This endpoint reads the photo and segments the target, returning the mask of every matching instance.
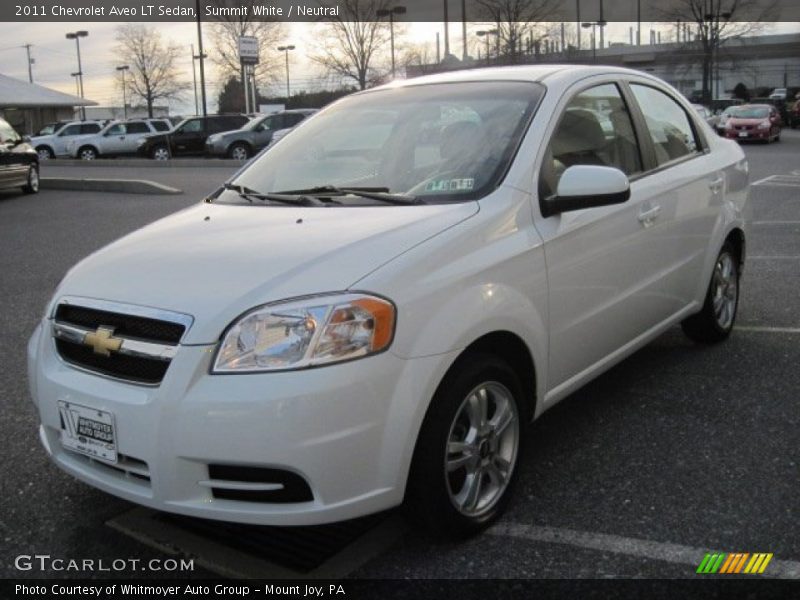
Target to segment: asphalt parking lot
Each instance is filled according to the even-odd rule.
[[[464,542],[441,544],[402,524],[381,543],[367,545],[342,573],[361,578],[692,578],[705,552],[769,552],[775,556],[765,575],[800,578],[799,472],[800,384],[800,178],[800,131],[785,130],[780,143],[744,147],[750,159],[754,213],[736,332],[726,343],[715,347],[694,346],[676,327],[548,412],[529,429],[517,490],[506,516],[487,533]],[[0,351],[5,360],[0,379],[4,409],[0,413],[0,428],[6,433],[0,473],[3,482],[0,500],[1,577],[78,577],[87,573],[18,571],[13,562],[19,554],[46,554],[63,557],[158,559],[170,543],[152,544],[145,533],[136,539],[106,525],[134,506],[73,480],[49,463],[37,439],[37,420],[26,389],[25,345],[53,289],[70,265],[119,236],[195,202],[236,169],[227,168],[131,170],[138,176],[183,188],[183,196],[142,196],[45,190],[37,196],[0,195],[0,292],[2,300]],[[211,544],[186,550],[176,543],[172,549],[206,557],[201,567],[180,577],[199,577],[218,572]],[[61,167],[45,165],[42,176],[69,172],[85,178],[97,167]],[[159,577],[160,573],[127,571],[100,576]]]

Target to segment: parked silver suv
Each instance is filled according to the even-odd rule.
[[[271,143],[279,135],[288,131],[306,118],[317,111],[316,109],[298,109],[285,111],[254,119],[240,129],[213,134],[206,141],[206,153],[210,155],[223,156],[240,160],[246,160]]]
[[[101,156],[108,156],[131,155],[136,154],[139,140],[146,135],[165,131],[170,129],[169,122],[162,119],[136,119],[123,122],[111,122],[100,131],[92,135],[76,137],[68,143],[67,152],[71,157],[86,160],[93,160]]]
[[[99,122],[93,121],[72,121],[62,123],[54,124],[51,133],[45,135],[35,136],[31,138],[31,143],[36,150],[40,161],[55,158],[58,156],[66,156],[68,153],[67,145],[77,136],[91,134],[95,134],[101,130],[102,126]],[[51,131],[49,126],[42,131]]]

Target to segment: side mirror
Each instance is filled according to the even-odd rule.
[[[564,212],[623,203],[630,198],[630,185],[627,177],[621,170],[611,167],[588,165],[576,165],[566,169],[559,181],[556,196],[545,200],[542,204],[543,216],[547,217]]]

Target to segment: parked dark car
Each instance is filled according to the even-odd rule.
[[[5,120],[0,119],[0,189],[4,190],[16,188],[20,188],[25,193],[37,193],[39,189],[39,163],[36,151],[29,142],[29,138],[20,136]]]
[[[208,155],[224,156],[240,160],[246,160],[270,144],[279,132],[284,133],[294,127],[317,110],[313,109],[294,109],[256,118],[237,130],[218,133],[209,136],[206,142],[206,151]]]
[[[241,115],[210,115],[206,117],[191,117],[184,120],[172,130],[168,132],[143,137],[139,142],[137,151],[139,155],[159,160],[166,160],[174,156],[201,155],[205,152],[205,141],[209,135],[220,132],[240,128],[249,121],[248,117]]]

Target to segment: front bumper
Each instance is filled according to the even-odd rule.
[[[224,143],[221,142],[211,143],[206,142],[205,147],[205,153],[209,155],[214,155],[216,156],[225,154],[226,150]]]
[[[345,520],[400,505],[416,436],[429,399],[452,358],[449,354],[410,360],[401,359],[390,352],[334,366],[291,372],[260,374],[208,375],[215,346],[181,346],[160,386],[148,387],[121,382],[79,370],[62,362],[56,352],[47,319],[35,331],[28,348],[30,388],[41,419],[40,436],[44,448],[59,467],[80,480],[112,494],[155,509],[206,518],[267,525],[307,525]],[[311,488],[313,501],[280,504],[215,498],[208,486],[210,464],[275,468],[300,475]],[[60,445],[59,399],[114,413],[118,452],[127,458],[116,467],[65,449]]]
[[[729,139],[741,141],[762,140],[768,139],[773,135],[770,129],[760,130],[753,129],[741,132],[736,130],[732,131],[726,129],[725,136]],[[747,133],[743,137],[740,133]]]

